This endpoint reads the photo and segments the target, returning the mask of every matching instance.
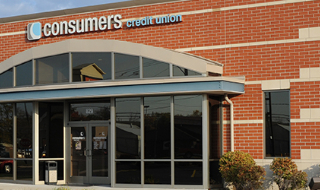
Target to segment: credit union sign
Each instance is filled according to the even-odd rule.
[[[117,15],[102,16],[98,18],[97,17],[66,21],[47,23],[42,26],[40,22],[33,23],[29,23],[27,27],[27,36],[28,40],[39,40],[42,36],[46,37],[62,35],[73,34],[78,33],[76,34],[97,31],[101,31],[115,29],[121,29],[123,25],[122,20],[121,22],[122,16],[119,14],[115,14]],[[125,26],[128,28],[132,28],[152,25],[165,24],[176,23],[182,21],[182,15],[167,15],[165,16],[153,18],[149,16],[141,19],[136,19],[128,20]]]

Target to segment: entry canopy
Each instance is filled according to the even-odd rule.
[[[64,41],[43,45],[31,48],[12,57],[0,63],[0,74],[9,69],[30,60],[45,57],[71,52],[112,52],[140,56],[164,62],[172,64],[176,66],[183,67],[187,69],[192,70],[205,75],[208,73],[213,73],[217,74],[222,75],[223,71],[223,65],[217,62],[194,55],[176,51],[162,48],[145,45],[136,43],[120,41],[116,40],[103,40],[99,39],[95,40],[81,39],[70,39]]]

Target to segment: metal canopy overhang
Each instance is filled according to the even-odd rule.
[[[148,83],[132,84],[101,86],[103,85],[94,85],[90,87],[88,85],[75,85],[69,84],[64,87],[57,85],[51,85],[50,89],[39,88],[38,90],[30,90],[35,87],[25,88],[24,91],[18,89],[5,91],[0,92],[0,103],[8,102],[31,101],[56,100],[91,98],[114,97],[140,96],[153,95],[163,95],[186,94],[215,94],[219,95],[224,94],[240,94],[244,93],[244,83],[225,80],[221,80],[219,76],[220,80],[204,80],[180,82],[154,83]],[[200,77],[206,79],[210,77]]]

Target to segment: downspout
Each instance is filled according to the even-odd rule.
[[[225,94],[225,99],[230,105],[230,128],[231,144],[231,150],[233,153],[234,149],[234,115],[233,106],[233,102],[229,99],[227,94]]]

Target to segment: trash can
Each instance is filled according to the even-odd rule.
[[[45,164],[45,184],[54,185],[58,184],[57,183],[57,162],[55,161],[46,161]]]

